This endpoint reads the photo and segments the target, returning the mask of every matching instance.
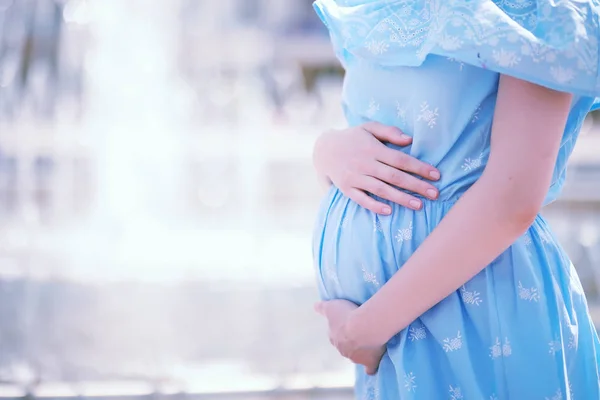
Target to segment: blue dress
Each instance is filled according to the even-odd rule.
[[[572,0],[317,0],[314,7],[328,28],[337,55],[346,71],[341,101],[350,127],[372,120],[398,127],[413,137],[413,145],[399,150],[440,168],[439,200],[423,200],[423,210],[415,211],[387,202],[393,208],[392,216],[379,216],[359,206],[333,186],[321,203],[315,227],[313,249],[319,288],[323,299],[345,298],[361,305],[400,268],[471,185],[481,176],[490,152],[490,133],[500,74],[506,74],[558,90],[575,94],[545,204],[554,201],[562,190],[567,162],[587,113],[595,107],[600,92],[598,48],[600,4],[596,1]],[[480,273],[389,341],[377,375],[368,376],[357,367],[356,394],[358,399],[413,400],[537,400],[600,400],[600,343],[588,311],[585,295],[574,267],[543,218],[539,215],[527,232]]]

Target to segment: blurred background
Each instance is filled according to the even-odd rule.
[[[353,370],[329,345],[322,320],[311,310],[317,295],[313,280],[310,239],[314,214],[322,194],[311,166],[312,145],[320,130],[344,125],[339,104],[342,73],[332,53],[326,32],[306,0],[0,0],[0,397],[180,397],[233,398],[350,398]],[[591,115],[572,159],[569,178],[562,199],[544,211],[580,272],[594,314],[600,321],[600,130]]]

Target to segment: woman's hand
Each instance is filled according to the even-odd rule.
[[[348,330],[348,320],[354,310],[358,308],[357,304],[344,300],[332,300],[315,304],[315,310],[320,314],[327,318],[328,323],[330,343],[335,346],[342,356],[346,357],[356,364],[364,365],[366,374],[372,375],[376,373],[380,362],[386,350],[386,345],[371,347],[364,346],[352,339],[352,336]]]
[[[402,146],[411,144],[412,138],[404,134],[397,128],[373,122],[369,122],[360,126],[338,131],[334,130],[323,133],[316,142],[313,157],[315,167],[320,175],[324,176],[344,194],[363,207],[379,214],[390,214],[392,210],[389,206],[370,197],[366,192],[373,194],[390,201],[418,211],[423,205],[419,199],[391,186],[395,186],[431,199],[437,199],[438,190],[428,182],[416,178],[413,174],[434,181],[439,179],[440,174],[437,169],[404,153],[385,146],[382,142],[387,142]]]

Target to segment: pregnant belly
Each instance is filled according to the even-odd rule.
[[[361,304],[374,294],[404,263],[441,220],[454,203],[445,201],[423,201],[423,210],[415,211],[378,199],[389,204],[393,210],[391,216],[381,216],[359,206],[345,196],[337,188],[332,187],[322,202],[315,227],[313,242],[313,252],[320,294],[323,299],[342,298]]]

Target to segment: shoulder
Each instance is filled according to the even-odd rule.
[[[510,2],[499,0],[431,0],[427,1],[387,0],[317,0],[315,6],[328,27],[339,57],[346,63],[353,58],[363,58],[386,66],[419,66],[430,54],[442,56],[549,87],[555,89],[593,97],[600,95],[599,69],[599,5],[596,0],[555,1],[551,0],[517,0]]]

